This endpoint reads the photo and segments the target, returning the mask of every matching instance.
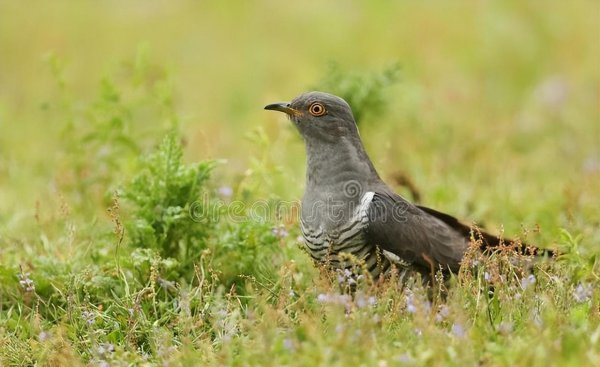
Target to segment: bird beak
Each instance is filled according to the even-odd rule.
[[[263,108],[266,110],[273,110],[283,112],[290,116],[299,116],[303,113],[295,109],[290,107],[290,103],[288,102],[280,102],[278,103],[273,103],[268,105]]]

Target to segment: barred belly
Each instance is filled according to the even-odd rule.
[[[315,261],[335,269],[350,269],[356,266],[357,262],[341,254],[350,254],[358,260],[363,261],[365,266],[372,278],[376,279],[380,276],[389,273],[392,263],[404,267],[408,265],[395,255],[386,251],[382,251],[374,244],[368,243],[365,237],[365,232],[368,225],[368,207],[373,197],[373,192],[367,192],[363,196],[359,205],[348,222],[335,229],[326,231],[321,227],[310,227],[301,220],[301,229],[304,239],[304,245],[307,251]]]

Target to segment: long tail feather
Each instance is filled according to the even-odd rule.
[[[509,247],[511,246],[519,252],[523,254],[529,254],[537,256],[545,256],[552,257],[556,254],[553,250],[547,249],[542,249],[532,246],[530,246],[525,243],[507,239],[502,239],[497,236],[488,233],[477,228],[475,228],[475,237],[482,240],[481,248],[483,251],[499,247],[503,245]],[[451,216],[433,209],[421,206],[417,206],[418,208],[442,221],[465,236],[466,238],[470,238],[474,228],[464,224],[454,217]]]

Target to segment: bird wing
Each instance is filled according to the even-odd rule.
[[[468,238],[443,220],[412,204],[400,196],[388,190],[379,190],[374,194],[368,209],[369,223],[367,230],[367,239],[382,249],[390,252],[409,262],[420,265],[428,269],[439,266],[454,271],[458,270],[463,256],[469,244]],[[446,216],[453,219],[458,223],[456,219]]]

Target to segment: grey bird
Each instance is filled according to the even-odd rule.
[[[307,251],[316,262],[338,270],[353,269],[357,261],[363,264],[374,279],[389,273],[393,263],[402,273],[417,272],[427,279],[434,271],[457,272],[470,243],[471,228],[449,215],[424,207],[414,205],[401,196],[393,192],[381,179],[364,149],[351,108],[345,100],[332,94],[314,91],[302,94],[289,102],[268,104],[264,109],[285,112],[301,134],[305,143],[307,158],[306,185],[302,203],[300,226]],[[479,233],[483,248],[498,246],[501,242],[499,238],[484,232]]]

